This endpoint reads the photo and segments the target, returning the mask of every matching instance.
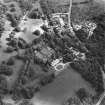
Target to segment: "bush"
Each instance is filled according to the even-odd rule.
[[[94,16],[92,19],[92,21],[94,21],[97,25],[96,29],[95,29],[93,34],[90,40],[85,43],[85,44],[87,48],[91,54],[91,55],[95,57],[103,69],[104,73],[105,72],[103,66],[104,68],[105,60],[105,53],[104,55],[105,51],[105,37],[104,39],[105,35],[104,32],[105,34],[105,23],[104,25],[105,18],[105,14],[104,13],[98,16]]]
[[[7,41],[11,41],[11,38],[6,38]]]
[[[10,57],[7,62],[7,65],[14,65],[15,63],[15,62],[14,58]]]
[[[76,93],[77,97],[82,101],[89,96],[89,95],[85,89],[86,88],[80,88]]]
[[[15,7],[15,4],[10,4],[9,7]]]
[[[3,26],[2,22],[0,22],[0,39],[2,35],[2,34],[4,31],[4,24]]]
[[[38,19],[38,16],[36,12],[31,12],[33,13],[30,13],[28,17],[32,19]]]
[[[43,86],[48,84],[52,82],[54,78],[54,76],[52,75],[48,75],[50,76],[44,76],[41,80],[41,85]]]
[[[33,35],[40,36],[40,32],[41,31],[37,30],[32,33],[35,34]]]
[[[17,25],[17,22],[13,15],[9,13],[6,14],[8,20],[11,22],[11,26],[14,27],[18,26]]]
[[[51,10],[48,4],[47,0],[41,0],[40,3],[42,9],[44,13],[44,14],[49,15],[51,14]]]
[[[11,76],[13,73],[13,69],[9,67],[5,64],[1,64],[0,67],[0,74],[3,74],[7,76]]]
[[[70,55],[69,53],[64,56],[63,57],[63,62],[65,63],[73,61],[75,57],[72,53]]]
[[[8,86],[6,78],[4,76],[0,75],[0,96],[1,94],[4,95],[8,93]]]
[[[21,93],[25,100],[26,99],[32,99],[36,91],[37,92],[39,89],[38,85],[36,83],[37,86],[28,86],[21,89]]]
[[[33,6],[31,2],[26,0],[18,0],[19,5],[22,11],[23,12],[30,11]]]
[[[99,94],[101,94],[104,90],[103,84],[103,80],[102,73],[101,72],[99,63],[97,62],[98,61],[93,58],[89,58],[91,59],[87,59],[86,61],[76,61],[70,64],[72,68],[75,68],[73,69],[80,73],[83,78],[90,83],[93,88],[95,88],[96,92]]]
[[[80,100],[76,97],[72,97],[74,98],[70,98],[66,100],[66,103],[65,101],[63,105],[81,105],[81,104]]]
[[[15,12],[16,10],[13,6],[10,10],[10,12]]]
[[[16,41],[14,40],[9,41],[7,44],[9,47],[6,48],[12,48],[16,46]]]
[[[14,27],[16,28],[12,31],[19,32],[21,31],[20,27]]]
[[[46,32],[48,32],[48,27],[47,29],[46,25],[42,25],[41,28]]]
[[[20,89],[21,91],[21,87],[15,83],[16,84],[13,84],[12,92],[12,96],[11,97],[13,101],[19,101],[23,98],[22,97]]]
[[[34,45],[38,44],[42,41],[41,40],[40,38],[34,38],[36,39],[32,39],[34,40],[32,41]]]
[[[27,72],[27,75],[26,76],[28,80],[32,81],[36,79],[38,77],[36,73],[36,70],[30,66]]]
[[[26,99],[22,100],[22,102],[18,105],[33,105],[30,101],[29,99]]]
[[[77,37],[78,37],[80,41],[85,42],[86,42],[88,35],[88,34],[81,29],[75,32]]]

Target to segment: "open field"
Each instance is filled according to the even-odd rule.
[[[34,103],[34,105],[62,105],[62,104],[66,98],[67,99],[69,97],[73,96],[75,91],[82,87],[86,88],[89,92],[93,94],[95,93],[94,91],[87,82],[83,80],[79,74],[75,72],[72,68],[69,68],[65,70],[60,74],[58,76],[54,81],[54,82],[42,88],[40,92],[36,94],[34,98],[32,100]]]

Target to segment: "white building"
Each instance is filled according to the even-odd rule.
[[[55,66],[62,61],[62,58],[60,58],[55,60],[50,64],[54,67]]]

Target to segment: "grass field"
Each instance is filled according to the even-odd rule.
[[[82,79],[82,77],[71,68],[69,68],[67,69],[60,74],[58,76],[54,81],[54,82],[42,88],[41,91],[37,94],[35,96],[32,101],[34,102],[34,105],[62,105],[63,101],[69,97],[73,96],[75,91],[82,87],[86,88],[87,90],[88,91],[93,94],[95,94],[94,90],[93,90],[87,82]]]

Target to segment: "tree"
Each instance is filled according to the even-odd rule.
[[[28,17],[32,19],[37,19],[38,17],[37,13],[34,11],[31,13],[30,13]]]
[[[34,40],[33,38],[33,42],[32,40],[33,45],[39,44],[41,40],[41,38],[35,38]]]
[[[46,25],[42,25],[41,28],[46,32],[48,32],[48,27],[47,29]]]
[[[17,25],[17,22],[15,18],[12,14],[8,13],[6,15],[8,20],[11,22],[11,26],[14,27],[18,26]]]
[[[41,35],[39,34],[41,34],[39,30],[37,30],[33,32],[34,35],[39,36]]]
[[[21,93],[24,99],[32,99],[34,95],[38,90],[39,92],[40,87],[38,83],[36,85],[35,83],[35,87],[33,83],[33,85],[29,85],[25,86],[22,88],[21,89]]]
[[[37,71],[33,68],[31,67],[33,66],[30,66],[27,72],[27,75],[26,76],[29,81],[32,81],[36,79],[37,77],[37,75],[35,71]]]
[[[13,31],[18,32],[22,31],[21,30],[20,27],[15,27]]]
[[[2,75],[0,75],[0,95],[4,95],[8,93],[8,84],[6,78]]]
[[[82,101],[86,98],[89,96],[87,95],[89,95],[85,89],[86,88],[80,88],[76,93],[77,97]]]
[[[13,6],[10,10],[10,12],[16,12],[16,10]]]
[[[15,7],[15,3],[14,5],[13,3],[9,5],[10,8]]]
[[[44,76],[41,80],[41,84],[42,86],[47,85],[47,84],[52,82],[54,78],[54,75],[52,74],[50,75]]]
[[[44,13],[44,15],[45,13],[48,18],[51,13],[51,7],[49,7],[49,3],[50,5],[49,1],[45,0],[41,0],[40,3],[42,9]]]
[[[3,31],[4,33],[4,24],[1,20],[0,23],[0,36],[1,38]]]
[[[75,31],[75,33],[76,35],[81,42],[86,42],[86,40],[88,36],[89,35],[85,32],[83,32],[85,31],[81,29],[77,31]]]
[[[23,99],[21,103],[18,105],[33,105],[33,103],[31,103],[29,99]]]
[[[65,101],[63,105],[81,105],[81,104],[80,100],[76,97],[72,97],[72,99],[70,96],[70,98],[66,100],[66,103]]]
[[[3,51],[7,53],[11,53],[15,50],[14,49],[13,47],[9,47],[9,46]]]
[[[79,61],[75,61],[70,64],[72,68],[75,68],[73,69],[80,73],[83,78],[90,83],[92,87],[96,90],[97,94],[101,94],[104,90],[103,79],[102,74],[100,68],[100,66],[97,60],[93,57],[94,58],[90,57],[92,58],[88,58],[88,59],[84,61],[80,60]]]
[[[21,100],[23,98],[20,90],[21,90],[21,88],[19,84],[16,82],[19,80],[15,80],[17,81],[13,84],[12,91],[12,97],[11,95],[12,100],[17,101],[17,102]]]
[[[15,61],[13,57],[10,57],[7,61],[7,65],[14,65],[15,63]]]
[[[23,12],[30,11],[32,7],[33,7],[32,2],[31,2],[27,0],[18,0],[19,5],[22,11]]]
[[[0,67],[0,74],[6,75],[7,76],[11,76],[13,73],[13,69],[9,67],[5,64],[1,64]]]

